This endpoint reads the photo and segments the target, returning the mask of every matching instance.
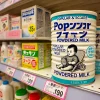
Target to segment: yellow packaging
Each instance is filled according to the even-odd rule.
[[[49,51],[50,52],[48,49],[47,51],[47,47],[45,47],[45,43],[22,43],[22,67],[30,69],[38,70],[43,68],[48,67],[51,65],[49,64],[48,65],[44,62],[46,62],[48,57],[45,58],[44,56],[48,54],[46,53]],[[49,49],[49,45],[48,48]],[[49,63],[51,62],[47,62]]]

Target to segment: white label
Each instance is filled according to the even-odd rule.
[[[8,76],[13,76],[15,72],[15,69],[11,67],[7,67],[6,70],[6,74],[10,75]]]
[[[62,100],[64,100],[66,95],[67,91],[68,88],[66,87],[51,81],[47,81],[44,88],[44,92],[46,92],[48,94],[53,96]]]
[[[35,82],[36,76],[32,75],[28,73],[24,73],[22,77],[21,81],[31,86],[33,86],[34,82]]]

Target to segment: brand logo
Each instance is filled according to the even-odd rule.
[[[5,17],[0,20],[3,21],[7,20],[7,17]]]
[[[22,17],[26,17],[29,16],[34,15],[34,9],[30,9],[32,10],[28,10],[24,12],[22,12]]]
[[[35,49],[35,46],[33,45],[24,45],[24,49]]]
[[[81,30],[85,30],[86,28],[86,30],[90,29],[91,23],[61,23],[55,22],[54,25],[54,30],[60,30],[56,33],[57,35],[57,41],[60,42],[89,42],[89,39],[87,38],[86,37],[88,33],[86,32],[88,31],[79,31]],[[76,31],[67,31],[69,30],[78,30]]]

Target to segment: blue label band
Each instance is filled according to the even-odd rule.
[[[100,61],[96,61],[96,74],[100,74]]]
[[[100,30],[100,28],[96,28],[96,30]]]
[[[71,17],[69,16],[74,17],[80,16],[79,17],[81,16],[89,18],[94,19],[96,20],[97,16],[89,14],[65,14],[61,15],[55,16],[51,18],[51,21],[56,20],[62,17]]]
[[[74,85],[75,86],[85,84],[89,84],[95,81],[95,78],[94,77],[90,79],[84,80],[67,80],[66,78],[66,80],[58,78],[52,75],[52,80],[53,80],[59,83],[66,85]]]

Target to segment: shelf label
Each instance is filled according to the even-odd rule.
[[[66,95],[68,88],[68,87],[63,86],[52,81],[46,81],[45,87],[44,88],[44,92],[55,97],[60,99],[61,100],[65,100]]]
[[[7,31],[6,38],[9,39],[13,39],[11,38],[17,39],[21,38],[22,32],[22,30],[20,29],[18,30],[12,30],[8,32]]]
[[[7,74],[12,77],[13,77],[16,69],[15,69],[11,67],[7,67],[6,70],[6,74]]]
[[[22,77],[21,81],[31,86],[33,86],[36,79],[36,76],[32,75],[28,73],[24,73]]]

